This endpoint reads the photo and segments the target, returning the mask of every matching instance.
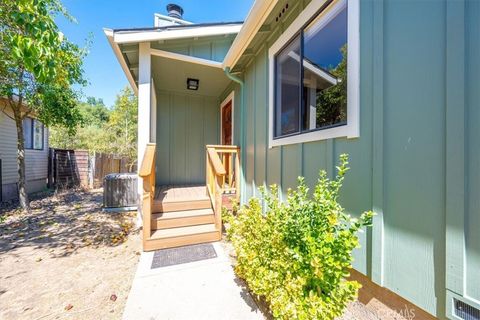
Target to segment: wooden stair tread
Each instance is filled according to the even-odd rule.
[[[156,199],[154,200],[160,202],[165,203],[186,202],[195,201],[203,201],[207,200],[210,201],[210,199],[206,194],[205,196],[199,195],[195,195],[197,196],[186,198],[181,198],[183,197],[173,198],[161,199]]]
[[[185,236],[196,235],[206,233],[218,232],[214,224],[205,224],[201,225],[189,226],[183,227],[171,228],[167,229],[155,230],[152,234],[149,240],[165,239]]]
[[[156,190],[155,201],[159,201],[163,203],[178,202],[193,201],[206,200],[210,200],[208,195],[206,185],[179,185],[177,186],[159,186]]]
[[[211,209],[211,203],[210,199],[200,199],[202,200],[178,201],[165,202],[159,201],[154,201],[152,211],[152,213],[167,212],[183,211],[203,209]]]
[[[199,216],[212,215],[214,214],[213,210],[210,208],[206,209],[186,210],[177,211],[173,211],[160,213],[156,213],[152,214],[152,220],[160,220],[175,219],[179,219]]]

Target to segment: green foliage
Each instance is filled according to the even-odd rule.
[[[23,118],[33,113],[46,125],[60,125],[65,126],[73,132],[77,124],[81,119],[81,115],[75,107],[79,94],[73,89],[73,85],[83,85],[87,82],[83,77],[83,59],[87,51],[68,41],[59,30],[54,20],[56,15],[61,14],[69,17],[58,0],[20,0],[18,1],[1,1],[0,6],[0,96],[9,98],[12,107],[17,118]]]
[[[109,149],[114,153],[126,156],[130,159],[136,159],[137,155],[137,141],[138,103],[137,98],[130,87],[125,87],[119,94],[113,107],[108,124],[106,129],[108,133],[107,138],[108,138],[107,143]]]
[[[73,87],[77,85],[81,86],[86,84],[83,74],[83,59],[87,51],[68,41],[60,31],[55,22],[55,17],[60,14],[70,18],[61,4],[59,0],[9,0],[0,2],[0,97],[8,99],[8,106],[12,110],[13,116],[8,115],[5,111],[6,105],[1,110],[15,121],[17,130],[17,143],[18,147],[17,158],[19,176],[18,185],[20,204],[24,209],[28,209],[29,203],[25,185],[25,167],[23,131],[22,120],[32,115],[42,121],[46,126],[57,125],[66,127],[69,134],[73,134],[78,124],[82,118],[75,104],[78,99],[78,93]]]
[[[130,159],[136,159],[137,121],[137,99],[133,92],[129,87],[125,87],[118,95],[112,110],[107,109],[101,99],[96,99],[92,97],[88,97],[86,102],[79,103],[78,109],[84,121],[78,127],[75,134],[69,135],[67,129],[58,126],[51,129],[50,143],[52,147],[67,149],[84,149],[93,152],[98,152],[111,153],[128,157]]]
[[[357,235],[363,227],[371,225],[373,212],[364,212],[359,219],[350,218],[338,202],[339,192],[348,168],[348,155],[341,155],[336,179],[330,181],[323,170],[311,197],[303,178],[299,178],[299,184],[296,190],[289,190],[286,202],[279,201],[277,187],[272,185],[270,195],[261,190],[267,207],[263,214],[260,200],[254,198],[249,201],[248,205],[241,208],[237,215],[229,214],[224,217],[230,225],[228,235],[237,253],[236,271],[248,284],[254,294],[265,297],[275,318],[282,319],[333,319],[342,314],[347,304],[355,298],[360,285],[356,282],[347,280],[353,259],[352,250],[360,246]]]
[[[341,81],[338,84],[319,91],[317,93],[316,106],[317,104],[317,123],[329,124],[332,125],[346,120],[347,116],[346,112],[347,100],[347,45],[345,45],[341,48],[342,60],[336,67],[329,68],[329,72]]]

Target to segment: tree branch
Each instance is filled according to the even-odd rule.
[[[4,114],[9,118],[14,121],[16,120],[5,111],[7,106],[5,105],[4,105],[1,111],[2,111],[3,115]]]

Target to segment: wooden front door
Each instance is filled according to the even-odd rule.
[[[232,101],[230,101],[222,107],[221,112],[221,121],[222,125],[221,126],[222,130],[221,135],[221,144],[224,145],[232,145]]]

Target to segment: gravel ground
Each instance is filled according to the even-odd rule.
[[[69,192],[57,195],[45,194],[31,202],[32,211],[27,215],[13,205],[4,206],[0,215],[0,319],[117,319],[121,317],[138,261],[141,249],[140,235],[135,226],[136,212],[118,214],[101,212],[102,196],[101,189],[87,192],[83,191]]]

